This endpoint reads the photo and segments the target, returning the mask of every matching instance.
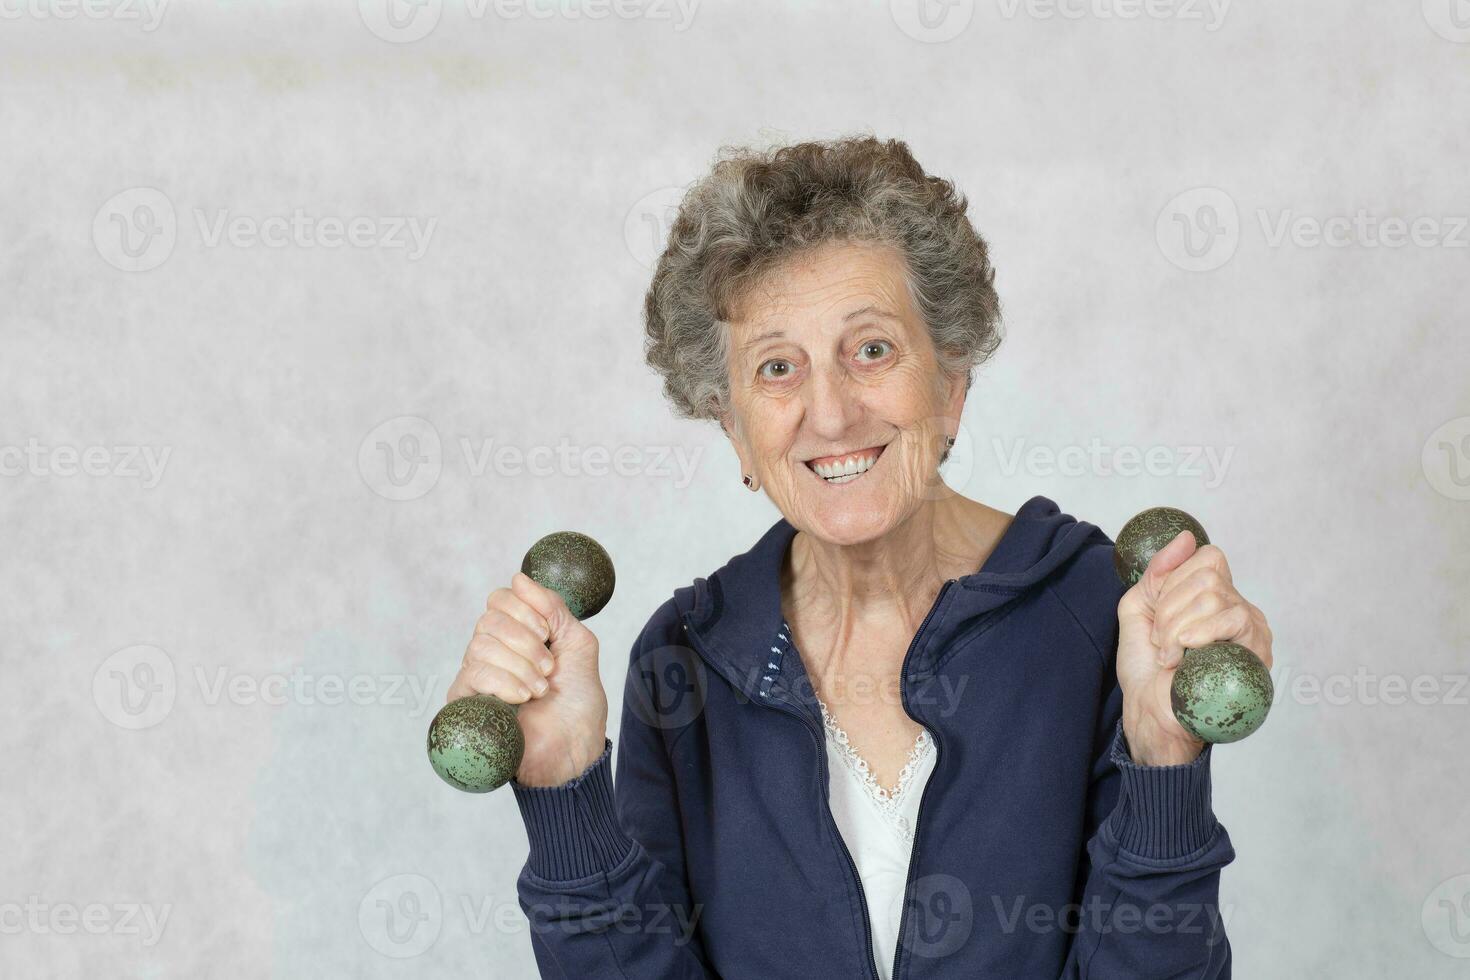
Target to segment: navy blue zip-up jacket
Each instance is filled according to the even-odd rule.
[[[1230,950],[1217,900],[1220,870],[1235,853],[1211,806],[1209,746],[1189,765],[1150,767],[1132,763],[1121,728],[1121,691],[1116,678],[1117,606],[1122,594],[1108,536],[1039,495],[1025,502],[980,571],[945,583],[904,658],[901,683],[904,710],[933,734],[938,756],[920,802],[893,978],[1087,978],[1097,980],[1230,977]],[[512,786],[527,828],[531,851],[516,884],[543,978],[877,978],[861,881],[829,811],[825,732],[797,650],[783,642],[779,575],[795,530],[783,518],[749,551],[676,593],[655,612],[631,649],[614,781],[610,746],[586,772],[562,787]]]

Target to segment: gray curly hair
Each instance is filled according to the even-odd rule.
[[[645,360],[662,375],[665,393],[681,417],[721,420],[728,410],[728,323],[737,319],[741,300],[766,275],[801,252],[830,243],[878,243],[896,248],[906,261],[910,293],[927,326],[943,373],[972,383],[974,368],[990,358],[1001,341],[1000,308],[987,246],[966,216],[967,201],[950,182],[925,173],[903,141],[854,136],[832,140],[805,142],[763,150],[734,146],[721,146],[711,172],[686,190],[645,298]]]

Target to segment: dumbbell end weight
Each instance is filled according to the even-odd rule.
[[[1202,525],[1186,512],[1173,507],[1154,507],[1141,512],[1129,520],[1117,536],[1114,559],[1115,568],[1123,583],[1131,587],[1141,578],[1153,556],[1182,531],[1190,530],[1198,547],[1211,543]]]
[[[524,753],[524,738],[516,720],[516,708],[494,696],[481,694],[459,699],[444,706],[436,715],[429,729],[427,740],[428,757],[435,771],[446,783],[464,792],[483,793],[497,789],[515,776]]]
[[[1171,705],[1177,721],[1195,737],[1214,744],[1234,742],[1249,736],[1263,724],[1274,698],[1274,685],[1262,660],[1250,649],[1232,642],[1219,642],[1188,649],[1176,670],[1171,687]],[[1131,587],[1141,578],[1153,556],[1183,530],[1189,530],[1201,548],[1210,541],[1202,525],[1189,514],[1176,508],[1154,507],[1134,515],[1117,535],[1114,559],[1115,569],[1124,584]]]
[[[1177,721],[1195,737],[1210,743],[1231,743],[1247,737],[1263,725],[1275,694],[1271,678],[1260,658],[1246,647],[1232,642],[1217,642],[1189,649],[1177,668],[1171,687],[1171,705]]]
[[[427,749],[432,768],[446,783],[465,792],[482,793],[493,791],[511,780],[519,769],[525,750],[524,736],[517,722],[517,708],[493,696],[481,694],[459,699],[444,706],[434,717],[428,732]],[[592,537],[576,532],[554,532],[537,541],[526,554],[520,570],[546,588],[556,591],[579,621],[596,614],[609,602],[615,585],[615,572],[609,555]]]
[[[558,592],[576,619],[583,620],[599,613],[612,596],[615,585],[615,573],[610,556],[593,538],[577,532],[555,532],[540,539],[529,549],[523,560],[521,571],[542,585]]]

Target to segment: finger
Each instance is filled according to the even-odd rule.
[[[466,654],[465,663],[486,663],[499,667],[513,675],[535,696],[543,695],[549,686],[545,677],[537,664],[493,637],[480,636],[475,638]]]
[[[1166,594],[1179,583],[1203,570],[1212,570],[1228,585],[1233,586],[1233,580],[1227,559],[1220,548],[1212,544],[1207,544],[1199,548],[1168,574],[1162,583],[1161,594]]]
[[[1156,620],[1153,643],[1156,648],[1158,663],[1165,668],[1172,668],[1178,664],[1186,648],[1195,645],[1185,640],[1193,627],[1208,622],[1235,604],[1216,592],[1201,592],[1195,594],[1188,605],[1175,611],[1172,615]]]
[[[1202,566],[1184,579],[1166,581],[1165,590],[1156,602],[1153,617],[1153,627],[1150,638],[1155,646],[1159,646],[1167,628],[1188,611],[1197,609],[1203,596],[1213,596],[1218,605],[1205,611],[1212,612],[1233,600],[1241,601],[1231,585],[1223,580],[1215,569]]]
[[[554,662],[545,644],[543,636],[501,609],[493,609],[480,617],[476,624],[474,637],[494,637],[528,661],[538,666],[542,674],[550,673]]]
[[[544,644],[549,640],[550,631],[545,618],[509,588],[501,588],[492,592],[487,600],[486,613],[498,611],[516,620],[538,637],[538,642]]]
[[[1236,604],[1210,615],[1184,625],[1177,634],[1178,641],[1186,648],[1197,648],[1215,642],[1238,642],[1249,648],[1253,633],[1253,621],[1245,604]],[[1252,649],[1259,656],[1259,652]]]
[[[580,624],[570,612],[560,594],[539,584],[529,576],[517,571],[510,580],[512,593],[543,618],[549,629],[549,643],[554,647],[558,639],[573,627]]]
[[[1274,658],[1273,654],[1274,646],[1273,633],[1263,612],[1257,607],[1247,602],[1255,628],[1251,642],[1247,644],[1257,655],[1268,669],[1272,667]]]
[[[471,694],[491,694],[510,704],[519,704],[531,700],[531,693],[517,677],[503,668],[494,664],[477,661],[464,665],[451,689],[460,688]]]
[[[1196,549],[1193,533],[1186,530],[1178,534],[1152,557],[1138,581],[1128,590],[1120,604],[1120,616],[1142,616],[1152,620],[1161,594],[1163,583],[1171,572],[1185,561]]]
[[[451,683],[446,694],[446,704],[457,700],[474,695],[478,692],[474,689],[462,667]]]
[[[510,689],[510,685],[506,685],[506,689],[491,689],[491,691],[478,691],[483,686],[487,686],[488,681],[477,665],[472,669],[462,666],[450,684],[450,689],[443,694],[445,704],[482,693],[491,693],[509,704],[513,704],[514,696]]]

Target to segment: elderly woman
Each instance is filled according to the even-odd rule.
[[[747,551],[662,603],[631,646],[614,779],[597,639],[553,593],[520,574],[490,597],[449,698],[488,692],[520,706],[527,752],[513,785],[531,847],[517,886],[542,976],[572,978],[1229,977],[1231,956],[1217,899],[1220,870],[1235,854],[1210,802],[1209,746],[1190,737],[1170,712],[1170,679],[1185,647],[1231,638],[1270,660],[1271,635],[1262,614],[1236,591],[1223,553],[1180,533],[1126,592],[1114,572],[1110,538],[1037,495],[1011,515],[955,493],[936,475],[957,430],[974,369],[997,349],[999,308],[986,246],[951,183],[925,173],[902,142],[862,137],[755,152],[729,149],[685,197],[646,298],[647,357],[681,415],[718,421],[731,441],[746,488],[767,494],[782,515]]]

